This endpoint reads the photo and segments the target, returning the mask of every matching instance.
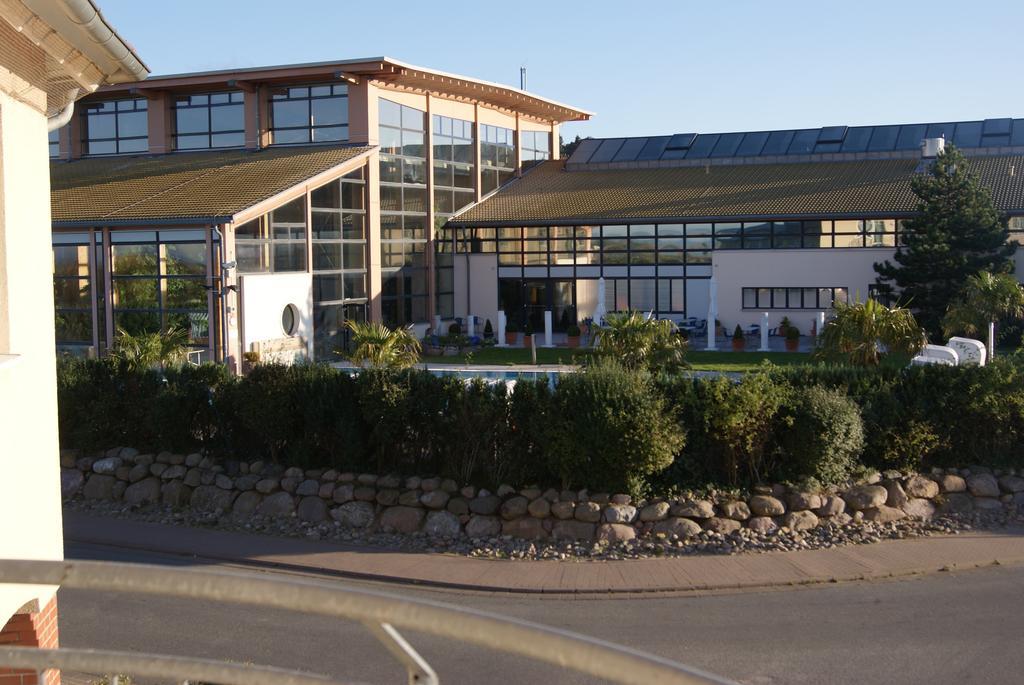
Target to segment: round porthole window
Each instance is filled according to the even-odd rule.
[[[281,323],[284,333],[289,336],[293,336],[296,334],[299,320],[299,314],[297,308],[291,304],[287,304],[283,310]]]

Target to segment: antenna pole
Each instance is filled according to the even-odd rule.
[[[527,87],[527,69],[525,66],[520,68],[520,89],[525,91]]]

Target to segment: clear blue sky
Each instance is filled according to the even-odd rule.
[[[98,0],[104,15],[137,49],[154,74],[387,55],[417,65],[517,86],[520,66],[528,67],[528,90],[596,113],[590,122],[565,126],[563,137],[637,135],[933,121],[1024,116],[1024,55],[1019,30],[1024,24],[1024,2],[1005,0],[861,0],[856,2],[763,0],[588,2],[524,1],[513,4],[456,0],[379,2],[364,0]]]

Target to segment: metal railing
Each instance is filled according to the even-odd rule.
[[[362,623],[406,669],[410,685],[436,685],[440,681],[432,668],[401,635],[397,629],[410,629],[540,661],[622,684],[707,685],[731,682],[661,657],[560,629],[424,599],[413,598],[316,579],[268,576],[227,570],[212,571],[105,562],[0,560],[0,583],[44,584],[73,589],[149,594],[250,605],[347,619]],[[198,681],[234,685],[318,685],[342,682],[333,678],[298,671],[173,656],[62,648],[54,650],[1,646],[0,665],[39,671],[52,668],[98,673],[129,673],[138,677],[172,679],[182,683]]]

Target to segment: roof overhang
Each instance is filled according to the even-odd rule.
[[[557,122],[589,120],[593,113],[508,86],[468,77],[456,75],[412,65],[385,56],[359,59],[153,76],[145,80],[145,87],[155,89],[224,87],[230,80],[238,87],[251,84],[269,84],[294,82],[298,79],[323,79],[356,84],[364,79],[468,102],[478,103],[527,115],[544,121]],[[119,92],[140,84],[118,85],[104,88],[103,92]]]

